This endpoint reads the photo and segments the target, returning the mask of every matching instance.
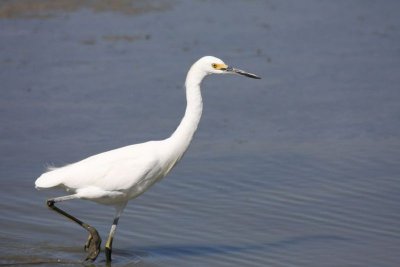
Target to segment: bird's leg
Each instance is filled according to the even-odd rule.
[[[116,217],[113,222],[105,247],[106,260],[107,262],[111,262],[112,246],[113,240],[115,233],[119,218],[120,217]]]
[[[78,198],[76,195],[69,195],[71,196],[66,196],[47,200],[47,206],[51,209],[73,221],[78,224],[89,232],[89,236],[88,240],[85,245],[85,249],[88,253],[86,260],[94,261],[97,257],[100,251],[101,239],[96,229],[93,227],[85,223],[73,216],[67,213],[54,205],[57,202]]]
[[[110,263],[112,259],[111,260],[112,248],[113,239],[115,234],[116,228],[118,224],[119,218],[122,212],[126,205],[126,203],[124,203],[124,204],[116,208],[116,212],[107,241],[105,247],[105,251],[106,259],[107,263]]]

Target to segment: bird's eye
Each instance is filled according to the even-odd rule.
[[[212,66],[213,68],[217,68],[217,64],[213,63]]]

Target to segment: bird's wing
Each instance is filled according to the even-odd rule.
[[[100,188],[111,191],[116,191],[129,192],[133,190],[138,193],[142,193],[148,186],[152,184],[162,176],[162,168],[158,160],[154,157],[150,158],[146,157],[147,158],[142,158],[132,161],[128,159],[119,162],[110,166],[107,173],[103,178],[96,181],[94,185]]]
[[[125,190],[137,183],[153,172],[157,170],[158,162],[156,154],[157,146],[157,141],[150,142],[129,146],[113,150],[92,156],[76,163],[59,168],[53,170],[43,174],[35,182],[37,188],[47,188],[59,186],[63,186],[69,189],[75,190],[90,186],[96,186],[104,190],[114,191],[115,190]]]

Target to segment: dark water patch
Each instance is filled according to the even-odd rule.
[[[170,7],[171,2],[144,1],[116,0],[112,1],[102,0],[97,1],[59,0],[24,1],[18,0],[16,1],[13,0],[9,1],[3,1],[0,5],[0,18],[4,19],[17,18],[49,18],[61,13],[67,13],[74,12],[80,9],[88,9],[94,12],[115,12],[126,15],[133,15],[142,14],[148,12],[161,11]]]
[[[146,247],[136,247],[135,249],[139,251],[146,251],[148,256],[165,257],[171,257],[173,258],[187,256],[208,256],[214,254],[231,254],[256,250],[261,250],[266,251],[276,249],[284,249],[288,247],[300,245],[303,243],[326,242],[347,242],[350,240],[344,237],[332,236],[319,236],[309,236],[301,237],[269,243],[262,244],[236,245],[215,245],[217,244],[209,245],[189,245],[185,244],[181,245]]]
[[[14,261],[11,256],[9,259],[5,260],[6,263],[0,263],[0,266],[38,266],[36,265],[45,266],[55,266],[53,265],[62,266],[78,266],[76,265],[86,266],[80,261],[72,261],[57,259],[51,259],[35,258],[37,257],[23,259],[23,257],[18,256]]]

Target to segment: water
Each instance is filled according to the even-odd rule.
[[[400,26],[398,1],[306,1],[192,1],[142,2],[128,8],[125,2],[116,1],[116,6],[95,6],[89,2],[53,5],[43,0],[34,7],[27,1],[3,2],[0,6],[0,189],[0,265],[52,266],[58,261],[67,266],[80,265],[86,234],[82,229],[46,208],[45,198],[64,194],[52,191],[37,192],[32,184],[48,164],[61,165],[77,161],[90,155],[129,144],[167,137],[176,127],[184,111],[185,99],[182,87],[187,68],[199,57],[208,54],[220,57],[231,65],[259,74],[264,79],[258,80],[229,76],[209,77],[203,84],[204,113],[197,135],[187,154],[171,175],[129,204],[121,219],[114,243],[113,266],[399,266],[400,224],[399,140]],[[61,206],[97,228],[105,241],[112,221],[113,209],[84,201],[72,201]],[[94,265],[105,266],[105,258],[102,252]]]

